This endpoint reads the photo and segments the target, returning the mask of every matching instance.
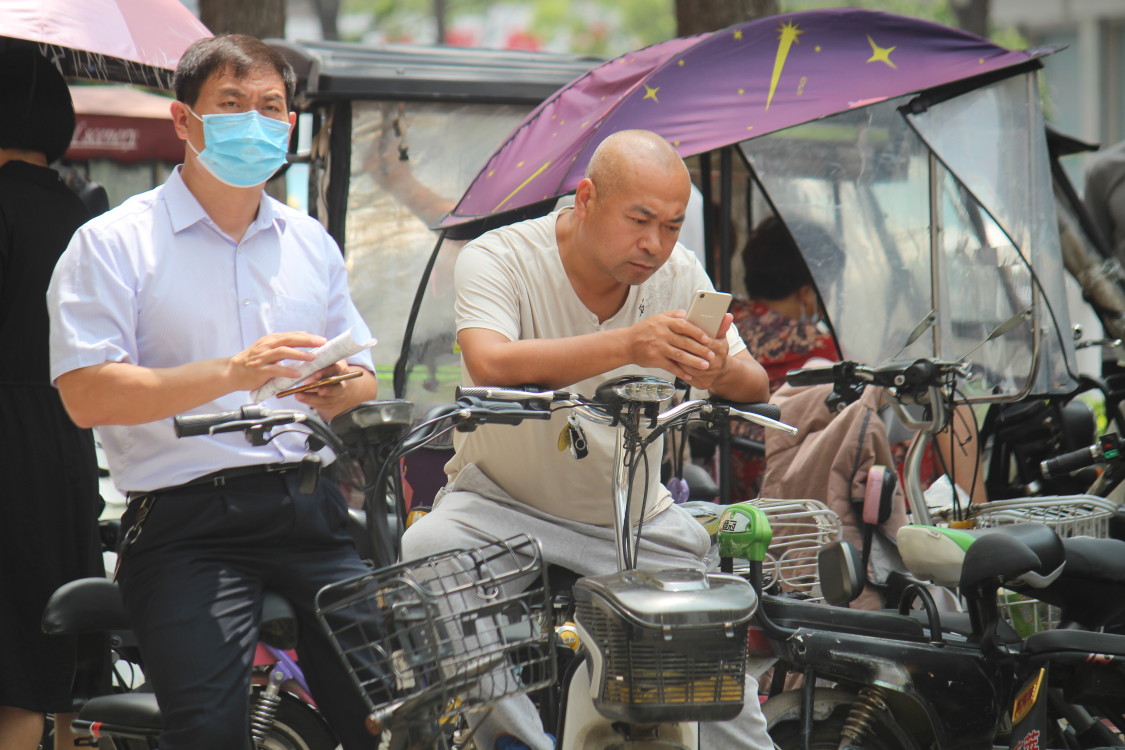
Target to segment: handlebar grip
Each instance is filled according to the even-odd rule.
[[[516,402],[527,400],[555,400],[560,392],[552,390],[533,390],[539,386],[526,386],[522,388],[505,388],[481,386],[461,386],[457,388],[456,395],[457,400],[464,398],[474,398],[486,401]]]
[[[719,406],[724,406],[739,411],[758,415],[772,420],[781,421],[781,410],[779,406],[775,404],[766,402],[755,403],[755,402],[746,403],[734,402],[723,399],[712,397],[710,401]]]
[[[781,421],[781,410],[778,405],[771,403],[761,403],[757,404],[752,404],[744,405],[741,410],[757,414],[777,421]]]
[[[174,421],[175,436],[179,438],[209,434],[212,427],[230,421],[241,418],[241,409],[223,412],[188,416],[175,416]]]
[[[212,428],[234,420],[253,419],[267,416],[268,412],[260,407],[256,406],[247,406],[237,410],[187,416],[175,416],[174,421],[174,427],[175,435],[179,438],[211,434]]]
[[[1079,469],[1091,466],[1098,461],[1098,445],[1094,445],[1082,448],[1041,462],[1040,467],[1042,475],[1046,478],[1051,478],[1064,475]]]
[[[786,381],[790,386],[798,387],[827,384],[834,384],[836,381],[836,367],[827,367],[825,368],[819,368],[797,369],[788,371],[786,375]]]

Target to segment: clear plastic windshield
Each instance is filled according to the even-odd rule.
[[[393,368],[401,352],[407,319],[439,233],[429,230],[455,204],[492,152],[532,108],[516,105],[430,103],[356,102],[353,106],[351,173],[346,222],[346,253],[352,297],[380,343],[373,350],[380,382],[380,392],[390,398]],[[435,404],[449,402],[460,380],[459,359],[454,346],[452,264],[461,243],[446,241],[431,275],[414,332],[405,397],[415,402],[417,416]]]
[[[1013,200],[1004,200],[1004,212],[977,200],[1001,200],[1002,188],[984,189],[947,168],[943,154],[932,151],[898,109],[911,98],[905,96],[743,142],[740,147],[810,266],[845,358],[872,364],[900,358],[932,357],[973,362],[975,375],[964,387],[970,397],[994,399],[1066,390],[1070,385],[1055,325],[1067,326],[1064,299],[1061,294],[1052,319],[1045,305],[1018,242],[1040,243],[1044,273],[1061,273],[1057,233],[1053,243],[1033,226],[1028,210],[1045,195],[1049,220],[1054,217],[1049,170],[1040,190],[1028,184],[1020,214],[1004,223],[997,218],[1014,216]],[[1040,139],[1000,137],[989,130],[961,132],[961,139],[982,138],[993,152],[1041,144],[1043,168],[1048,158],[1039,123]],[[992,171],[970,176],[979,181],[1010,179]],[[843,271],[831,257],[844,256]],[[1029,106],[1024,96],[1018,106]]]
[[[1001,227],[1033,269],[1042,335],[1038,374],[1032,388],[1037,393],[1069,391],[1074,385],[1070,372],[1077,371],[1064,285],[1064,266],[1060,245],[1059,224],[1036,73],[1026,73],[986,86],[931,106],[927,111],[907,116],[913,126],[954,175],[983,204],[994,219],[993,228]]]

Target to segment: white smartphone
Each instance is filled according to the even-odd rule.
[[[704,331],[708,336],[715,337],[732,300],[731,294],[712,291],[698,290],[693,295],[692,301],[687,313],[686,319]]]

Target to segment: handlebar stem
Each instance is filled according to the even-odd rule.
[[[632,539],[629,518],[629,468],[626,461],[627,451],[627,429],[621,428],[616,430],[614,455],[613,494],[614,529],[619,571],[626,571],[632,569],[634,559]],[[621,420],[632,419],[634,430],[639,424],[639,413],[632,409],[621,415]]]
[[[904,473],[906,480],[905,490],[913,523],[924,525],[934,525],[925,497],[921,481],[921,465],[925,452],[925,448],[929,444],[931,437],[929,432],[918,430],[912,440],[907,452],[904,463]],[[957,492],[955,486],[952,491]]]

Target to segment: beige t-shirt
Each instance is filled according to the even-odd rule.
[[[582,303],[570,283],[561,262],[555,234],[557,213],[491,231],[466,246],[457,258],[455,273],[457,330],[476,327],[496,331],[511,340],[563,338],[628,327],[649,315],[689,307],[693,291],[714,288],[695,255],[678,243],[668,261],[643,284],[631,287],[624,306],[604,323]],[[576,521],[604,526],[613,524],[612,486],[615,428],[579,421],[589,443],[589,455],[579,460],[566,448],[559,450],[560,433],[566,428],[568,410],[560,410],[549,420],[530,420],[518,425],[488,425],[454,437],[455,456],[445,467],[450,478],[471,462],[514,498],[549,514]],[[671,496],[659,482],[662,447],[658,442],[648,448],[648,496],[645,516],[650,518],[671,504]],[[625,366],[564,388],[590,397],[601,382],[623,374],[651,375],[671,380],[674,376],[661,369]],[[631,517],[639,520],[645,473],[643,462],[635,474]],[[731,355],[746,348],[732,325],[727,335]],[[462,382],[473,384],[462,359]]]

